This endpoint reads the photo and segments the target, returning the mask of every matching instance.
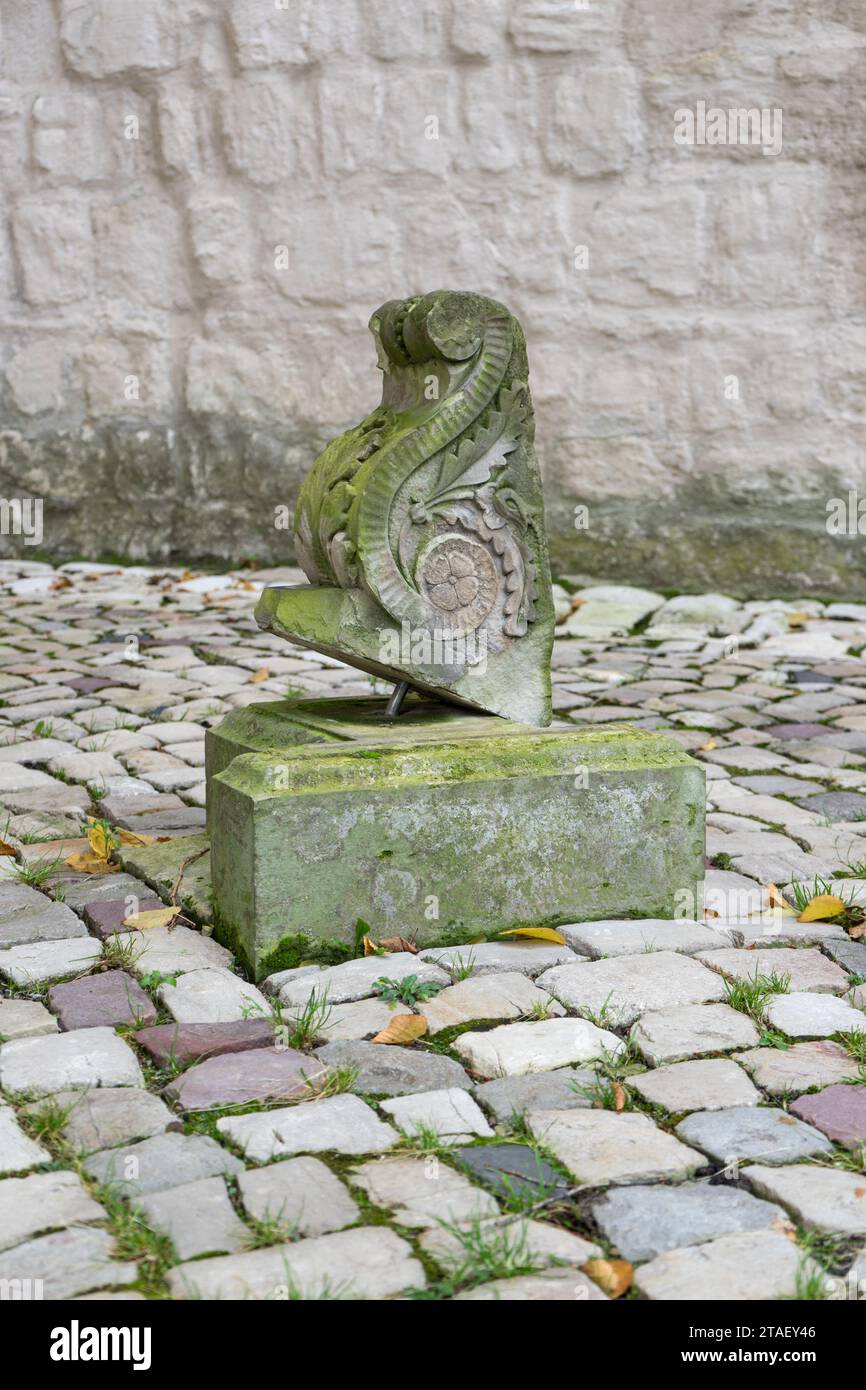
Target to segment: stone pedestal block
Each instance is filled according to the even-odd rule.
[[[541,730],[412,698],[397,721],[386,722],[381,700],[315,700],[257,704],[232,713],[208,739],[208,802],[216,928],[259,976],[276,966],[286,937],[351,941],[360,917],[376,935],[401,934],[427,943],[463,931],[468,939],[520,926],[554,925],[583,920],[682,915],[684,899],[704,876],[704,771],[674,743],[655,733],[622,727]]]

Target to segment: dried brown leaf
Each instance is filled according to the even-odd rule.
[[[170,926],[182,910],[178,907],[164,907],[166,908],[148,910],[132,914],[123,920],[123,926],[132,929],[145,930]]]
[[[155,843],[156,837],[144,834],[140,834],[124,829],[118,828],[116,833],[121,844],[129,846],[146,846]]]
[[[767,886],[768,904],[770,908],[790,914],[795,915],[795,910],[789,902],[785,899],[775,883],[769,883]]]
[[[87,874],[105,874],[118,872],[120,866],[111,862],[99,855],[91,852],[79,851],[68,857],[65,861],[66,865],[75,871]]]
[[[619,1259],[592,1259],[582,1266],[583,1271],[599,1285],[609,1298],[616,1299],[622,1296],[630,1287],[633,1280],[634,1270],[630,1262]]]
[[[387,1026],[371,1039],[372,1043],[395,1044],[404,1044],[413,1042],[427,1032],[427,1020],[422,1016],[414,1014],[396,1015]]]
[[[379,947],[390,953],[394,952],[401,953],[407,952],[411,954],[418,954],[418,948],[415,943],[401,936],[393,936],[395,937],[384,938],[378,943]]]

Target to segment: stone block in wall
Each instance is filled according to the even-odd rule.
[[[451,0],[448,34],[452,48],[458,54],[466,58],[479,59],[488,59],[502,46],[506,15],[506,0],[474,0],[470,5],[464,0]]]
[[[222,121],[227,159],[233,171],[242,175],[255,184],[268,185],[280,182],[292,174],[296,161],[296,142],[299,113],[297,96],[289,76],[275,75],[271,78],[250,78],[235,82],[225,94],[222,101]]]
[[[615,494],[618,504],[631,500],[638,502],[673,496],[679,483],[688,477],[691,467],[691,458],[686,442],[677,439],[658,442],[634,434],[623,434],[604,438],[561,434],[550,454],[545,476],[547,485],[563,516],[572,517],[574,506],[589,506],[589,531],[593,526],[593,502],[609,499],[614,491],[611,480],[616,479]],[[574,530],[575,547],[580,545],[581,533]]]
[[[740,368],[739,391],[751,419],[771,426],[775,422],[814,420],[823,424],[827,418],[818,384],[815,353],[810,342],[793,343],[787,331],[774,331],[765,324],[747,335],[742,350],[736,358]]]
[[[441,25],[441,0],[389,0],[385,3],[371,3],[367,0],[362,9],[365,37],[363,45],[367,52],[380,59],[389,61],[411,59],[430,61],[438,56],[440,46],[439,33]]]
[[[514,264],[511,253],[504,249],[516,232],[507,215],[503,215],[503,204],[493,194],[483,207],[467,197],[464,181],[449,178],[440,195],[426,204],[423,218],[403,218],[400,266],[404,266],[403,283],[413,289],[430,283],[455,290],[468,283],[467,265],[472,264],[472,288],[488,297],[504,299],[523,321],[531,325],[538,323],[535,304],[531,318],[527,315],[526,306],[518,302],[508,277]],[[389,279],[389,287],[395,284],[395,279]]]
[[[745,432],[752,427],[759,409],[749,350],[750,333],[707,315],[697,321],[690,316],[666,315],[648,337],[640,337],[627,351],[639,357],[644,375],[649,371],[654,382],[660,410],[653,425],[654,437],[681,435],[703,440],[715,431],[724,431],[745,441]]]
[[[381,198],[400,197],[401,189],[393,182],[399,175],[414,171],[432,174],[442,174],[458,151],[462,137],[457,75],[453,69],[427,68],[413,72],[401,66],[392,71],[376,67],[362,71],[348,83],[342,75],[326,74],[318,82],[318,110],[322,133],[322,156],[325,174],[330,177],[366,170],[382,176]]]
[[[539,437],[547,440],[542,452],[546,471],[551,445],[565,433],[579,428],[581,434],[585,433],[582,415],[579,410],[586,365],[586,353],[578,338],[571,339],[567,333],[558,331],[539,336],[533,351],[533,359],[530,365],[530,386],[536,411]],[[513,296],[513,302],[526,313],[520,297]]]
[[[238,528],[239,554],[281,554],[285,559],[290,549],[285,529],[278,530],[274,523],[274,507],[279,504],[293,505],[300,481],[327,440],[298,432],[296,427],[277,422],[260,427],[248,422],[242,424],[224,415],[204,414],[196,416],[195,425],[178,438],[178,450],[188,482],[183,496],[190,532],[196,530],[196,513],[209,513],[209,520],[203,522],[212,535],[219,535],[229,547],[233,545],[232,527]],[[245,551],[241,537],[251,516],[258,533],[258,542]]]
[[[127,85],[115,86],[112,82],[99,89],[98,95],[101,117],[107,139],[110,143],[114,166],[111,176],[113,188],[120,189],[144,179],[152,179],[160,176],[155,97],[148,82],[140,92]],[[152,84],[154,90],[160,84]]]
[[[97,274],[100,294],[108,299],[166,309],[186,307],[190,302],[183,221],[174,205],[163,198],[150,193],[139,193],[113,204],[95,209],[93,219],[98,243]]]
[[[546,83],[540,94],[549,100],[544,137],[544,149],[549,164],[554,170],[577,177],[593,177],[622,171],[638,146],[640,137],[636,114],[637,92],[634,73],[625,67],[582,66],[561,75],[552,85],[548,95]]]
[[[311,61],[310,46],[310,28],[316,10],[310,0],[297,0],[282,7],[274,0],[230,0],[228,11],[229,34],[238,66],[242,68],[260,68],[283,64],[304,66]]]
[[[317,106],[322,135],[321,151],[325,177],[331,179],[365,169],[387,167],[388,155],[381,138],[386,78],[375,70],[360,70],[349,85],[342,75],[324,72],[317,84]]]
[[[575,410],[583,434],[603,438],[619,435],[654,436],[669,428],[669,415],[684,415],[681,397],[687,397],[686,384],[677,369],[682,365],[677,359],[676,347],[666,352],[659,338],[643,339],[636,344],[618,343],[591,348],[580,355],[579,382],[575,381]]]
[[[36,307],[74,303],[89,297],[93,286],[94,251],[90,206],[79,196],[38,194],[21,200],[15,207],[12,220],[14,245],[23,299]]]
[[[751,337],[730,324],[708,321],[703,332],[693,333],[677,367],[688,384],[690,410],[681,424],[684,429],[705,437],[721,432],[732,438],[744,430],[753,428],[765,411],[763,394],[767,387],[766,375],[757,368],[756,356],[761,350],[758,336]]]
[[[861,489],[866,476],[862,444],[824,423],[811,430],[798,429],[793,436],[783,441],[777,431],[754,429],[746,437],[746,448],[741,437],[719,432],[707,437],[695,451],[694,479],[715,505],[719,530],[740,504],[753,528],[763,520],[758,544],[753,543],[748,563],[751,592],[751,564],[759,574],[779,539],[790,552],[789,561],[799,582],[793,593],[811,589],[807,566],[798,571],[809,536],[798,535],[800,528],[790,524],[798,512],[798,522],[812,514],[820,527],[822,565],[846,562],[832,553],[841,538],[829,537],[825,529],[827,499],[845,495],[848,486]],[[853,569],[848,570],[848,595],[863,591]],[[755,474],[756,451],[761,460],[761,479],[758,485]]]
[[[619,186],[600,199],[586,200],[583,218],[575,211],[575,240],[587,246],[586,290],[591,301],[631,306],[675,304],[694,298],[702,287],[705,272],[704,235],[705,195],[702,190],[688,186],[669,188],[665,197],[660,197],[656,188]]]
[[[863,228],[866,217],[866,185],[862,170],[851,169],[844,173],[835,170],[826,187],[825,195],[826,203],[820,218],[822,242],[827,265],[832,268],[826,291],[826,302],[836,318],[845,322],[854,314],[862,320],[866,315],[866,258],[863,253]]]
[[[779,74],[795,83],[827,82],[839,82],[864,64],[864,45],[862,39],[858,44],[835,45],[783,54],[778,60]]]
[[[847,171],[851,168],[853,151],[862,151],[866,143],[866,103],[861,99],[862,73],[866,59],[866,45],[854,51],[856,62],[850,71],[841,71],[836,78],[821,75],[802,81],[785,81],[780,87],[777,102],[783,113],[783,156],[787,159],[841,167]],[[833,61],[828,58],[823,68],[828,75],[833,69]]]
[[[247,209],[236,196],[211,189],[200,189],[191,196],[189,202],[189,224],[194,256],[198,268],[208,281],[221,285],[241,284],[247,280],[250,272],[252,239]]]
[[[169,176],[178,175],[195,178],[210,167],[213,161],[210,137],[211,119],[210,94],[199,90],[192,90],[184,85],[169,89],[161,87],[158,95],[157,122],[160,158],[163,170]]]
[[[822,15],[829,23],[846,26],[853,31],[866,32],[866,14],[859,0],[828,0],[828,4],[822,7]]]
[[[357,303],[347,304],[331,291],[331,303],[316,304],[314,309],[286,291],[287,298],[278,297],[267,288],[264,294],[248,296],[248,307],[243,310],[215,302],[203,316],[202,332],[190,350],[187,371],[187,400],[196,400],[201,416],[222,420],[231,428],[233,402],[231,373],[235,365],[219,351],[220,344],[240,344],[245,351],[242,367],[246,381],[238,395],[248,411],[251,432],[262,422],[261,448],[270,434],[315,436],[319,440],[308,459],[309,464],[330,438],[369,413],[371,399],[381,392],[382,378],[369,354],[370,333],[367,325],[371,307],[406,287],[406,277],[392,278],[386,256],[380,256],[379,275],[373,291],[360,295]],[[248,403],[258,391],[265,400],[256,417]]]
[[[120,132],[113,132],[107,127],[105,107],[94,93],[80,92],[46,93],[33,101],[31,137],[33,160],[37,168],[44,173],[76,181],[98,180],[108,177],[112,168],[112,137]]]
[[[64,56],[70,67],[83,76],[98,78],[121,75],[158,75],[176,68],[194,49],[193,27],[185,13],[186,7],[175,0],[60,0],[60,36]]]
[[[14,406],[24,414],[35,415],[59,409],[62,402],[65,352],[59,335],[28,340],[12,352],[5,366],[5,375]]]
[[[770,160],[715,181],[708,213],[708,281],[710,297],[720,304],[753,308],[817,304],[825,298],[834,267],[828,264],[824,211],[830,197],[827,172],[819,168],[800,169],[773,167]]]
[[[4,305],[6,300],[18,299],[18,288],[15,264],[13,253],[10,222],[8,218],[0,221],[0,305]]]
[[[237,340],[197,339],[190,344],[186,366],[186,405],[195,413],[215,414],[238,419],[256,420],[265,417],[279,418],[285,414],[286,376],[293,367],[286,331],[286,342],[279,342],[273,339],[257,343],[244,343]]]
[[[539,53],[556,53],[608,51],[616,47],[621,33],[623,0],[511,0],[509,31],[516,48]],[[644,23],[653,23],[644,10]]]
[[[625,47],[629,58],[650,74],[679,69],[700,72],[710,54],[721,48],[727,36],[735,47],[743,16],[756,8],[753,0],[699,0],[664,0],[664,16],[652,14],[644,0],[627,0],[623,24]]]
[[[408,230],[404,218],[335,188],[331,197],[307,201],[277,196],[261,209],[256,220],[266,249],[262,259],[267,282],[289,300],[305,299],[339,308],[346,303],[354,304],[360,325],[381,302],[405,292],[407,270],[404,249]]]
[[[277,66],[303,67],[319,61],[327,61],[338,53],[359,53],[359,15],[353,0],[343,0],[330,4],[317,0],[230,0],[228,12],[228,32],[234,59],[241,69],[258,69]]]
[[[50,83],[63,77],[63,64],[53,4],[40,4],[8,3],[0,8],[0,77],[21,84]]]
[[[679,176],[721,177],[715,165],[741,166],[746,163],[771,166],[790,160],[791,128],[790,111],[783,109],[781,121],[775,113],[783,103],[784,87],[775,81],[774,74],[753,74],[737,67],[733,72],[729,60],[717,64],[715,54],[696,61],[693,71],[671,77],[659,70],[643,76],[642,134],[647,155],[653,160],[676,161]],[[708,143],[706,125],[713,110],[743,112],[766,111],[762,135],[760,117],[737,116],[736,124],[724,121],[718,143]],[[698,102],[704,102],[705,124],[699,125]],[[758,138],[752,143],[752,133],[766,142],[766,155]],[[691,132],[686,126],[686,112],[691,113]],[[740,119],[743,123],[743,136],[739,131]]]
[[[89,414],[98,417],[123,416],[141,416],[149,420],[159,419],[171,408],[173,401],[168,342],[150,339],[142,335],[127,336],[123,338],[101,334],[84,348],[79,362]]]
[[[747,456],[756,457],[758,433],[785,435],[783,420],[823,423],[826,418],[813,346],[803,350],[792,348],[791,339],[759,313],[739,320],[705,311],[700,321],[689,319],[678,333],[675,319],[665,317],[664,326],[652,334],[651,345],[641,341],[635,346],[646,371],[650,347],[658,400],[663,411],[656,432],[658,438],[663,430],[699,441],[696,451],[702,453],[715,436],[724,437]]]
[[[306,328],[298,341],[298,374],[289,391],[294,416],[309,428],[318,429],[321,421],[331,421],[339,430],[358,423],[370,412],[370,401],[375,401],[381,393],[382,378],[374,363],[364,359],[364,350],[369,351],[369,335],[366,310],[341,313],[337,312]],[[397,280],[390,279],[387,270],[380,277],[375,300],[377,305],[396,290]],[[336,335],[345,346],[345,351],[336,352],[332,349]],[[358,364],[364,361],[365,365],[362,371]],[[317,406],[310,408],[314,397]]]
[[[384,93],[384,118],[381,143],[377,152],[377,165],[399,172],[415,171],[438,176],[446,171],[457,149],[460,136],[457,110],[455,75],[452,70],[428,68],[421,72],[409,73],[402,69],[387,81]]]
[[[28,123],[29,95],[4,83],[0,96],[0,187],[10,190],[17,187],[24,188],[27,179],[29,155],[28,144]]]
[[[561,182],[542,172],[534,171],[527,174],[527,185],[536,211],[532,219],[503,217],[501,204],[495,202],[483,210],[476,233],[482,236],[500,283],[492,288],[493,297],[507,298],[504,286],[508,286],[508,295],[527,294],[530,302],[524,314],[534,325],[537,340],[544,336],[548,326],[551,295],[583,298],[583,283],[572,267],[573,251],[567,205],[563,197]]]
[[[866,375],[863,370],[863,364],[866,359],[866,324],[862,320],[830,323],[814,336],[813,341],[822,391],[827,401],[829,414],[839,420],[852,423],[861,429],[866,421]]]
[[[461,73],[461,92],[460,107],[463,121],[464,139],[456,153],[458,164],[468,170],[481,170],[485,173],[501,173],[521,163],[521,155],[535,154],[534,147],[527,148],[527,132],[525,118],[530,104],[523,73],[518,68],[497,66],[472,66]],[[503,100],[503,91],[508,92],[508,100]]]

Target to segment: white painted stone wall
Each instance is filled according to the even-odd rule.
[[[4,0],[0,12],[0,387],[0,486],[5,496],[44,496],[46,553],[284,558],[289,538],[273,524],[323,439],[373,406],[379,386],[366,319],[382,300],[442,287],[475,289],[504,300],[525,323],[558,567],[701,588],[854,590],[863,579],[862,538],[826,534],[826,500],[866,486],[864,454],[866,29],[864,0]],[[706,105],[782,111],[782,151],[767,155],[759,145],[677,145],[675,112]],[[572,527],[577,505],[588,508],[587,530]]]

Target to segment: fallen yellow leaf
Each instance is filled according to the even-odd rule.
[[[121,844],[131,846],[146,846],[154,843],[156,838],[151,835],[138,834],[125,829],[118,829],[116,833]]]
[[[501,937],[514,937],[522,939],[538,939],[561,945],[567,945],[566,938],[560,933],[551,928],[539,927],[526,927],[503,931],[497,934]]]
[[[259,669],[248,678],[248,683],[259,683],[268,679],[270,675],[269,668],[263,667]]]
[[[625,1108],[626,1097],[624,1089],[621,1084],[617,1082],[613,1082],[612,1088],[614,1097],[616,1112],[620,1112]]]
[[[717,746],[717,741],[713,738],[709,738],[704,744],[700,745],[698,751],[713,751]]]
[[[412,1042],[427,1032],[427,1020],[420,1015],[410,1014],[395,1016],[387,1026],[371,1039],[372,1043],[395,1044],[403,1044]]]
[[[181,907],[166,907],[159,909],[154,909],[132,914],[123,920],[123,926],[131,929],[144,930],[163,927],[168,927],[181,912]]]
[[[10,845],[7,842],[0,840],[0,856],[15,856],[16,850]]]
[[[788,625],[792,628],[803,626],[809,619],[811,615],[805,612],[800,611],[788,613]]]
[[[115,846],[112,842],[113,837],[108,834],[104,826],[98,823],[92,823],[88,829],[86,837],[94,855],[104,860],[108,860],[110,853]]]
[[[107,859],[98,854],[79,851],[68,857],[65,861],[66,865],[75,871],[90,874],[104,874],[118,872],[120,866],[111,862]]]
[[[632,1283],[634,1271],[631,1262],[619,1259],[592,1259],[582,1266],[582,1270],[599,1285],[609,1298],[615,1299],[620,1297],[628,1290]]]
[[[834,917],[845,911],[845,904],[838,896],[830,894],[821,894],[813,898],[796,920],[807,923],[819,921]]]

